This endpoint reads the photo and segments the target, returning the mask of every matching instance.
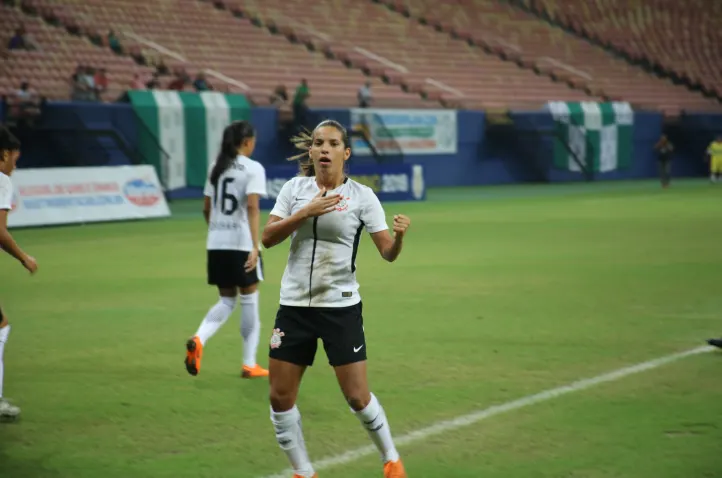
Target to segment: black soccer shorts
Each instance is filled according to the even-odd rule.
[[[318,342],[321,338],[330,366],[339,366],[366,360],[367,355],[362,313],[362,302],[355,305],[339,308],[279,306],[270,342],[269,357],[303,366],[313,366]]]
[[[248,274],[245,270],[245,264],[250,253],[246,251],[232,250],[207,250],[207,268],[208,284],[217,286],[221,288],[242,287],[249,287],[263,280],[263,264],[260,252],[257,267]]]

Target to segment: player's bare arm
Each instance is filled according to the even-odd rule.
[[[206,224],[209,224],[211,211],[211,203],[212,199],[208,196],[204,196],[203,216],[204,216]]]
[[[30,273],[34,273],[37,269],[37,265],[35,259],[24,252],[14,240],[7,227],[8,210],[0,210],[0,246],[7,252],[21,263]]]
[[[388,230],[381,231],[371,234],[372,239],[382,257],[389,262],[394,262],[400,254],[402,249],[404,237],[411,223],[409,218],[404,215],[394,215],[393,227],[394,234],[393,238]]]
[[[248,221],[253,243],[253,248],[244,267],[245,267],[246,272],[250,272],[256,267],[258,260],[260,245],[260,236],[259,232],[260,228],[260,194],[249,194],[247,197],[247,207]]]
[[[324,197],[326,190],[322,188],[317,195],[303,208],[290,216],[284,219],[274,215],[270,215],[263,232],[262,242],[264,247],[270,248],[281,243],[300,227],[303,222],[309,218],[321,216],[334,210],[341,198],[340,194],[335,194]]]

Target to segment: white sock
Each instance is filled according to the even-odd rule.
[[[243,362],[244,366],[253,367],[256,365],[257,350],[259,345],[260,335],[259,302],[259,292],[258,291],[247,295],[240,295],[241,313],[241,334],[244,342],[243,355]]]
[[[0,328],[0,400],[3,396],[3,377],[4,367],[3,356],[5,343],[7,342],[11,327],[8,324],[6,327]]]
[[[206,341],[214,335],[227,320],[235,308],[236,302],[236,297],[221,297],[219,301],[212,307],[210,309],[201,324],[196,334],[200,339],[202,344],[205,345]]]
[[[271,407],[271,418],[275,431],[276,437],[280,447],[285,453],[295,473],[308,478],[314,477],[314,471],[307,452],[303,436],[300,412],[295,405],[291,410],[284,412],[275,412]]]
[[[389,424],[384,411],[381,405],[372,392],[370,403],[362,411],[354,412],[368,432],[370,437],[380,452],[383,462],[394,461],[399,460],[399,455],[394,445]]]

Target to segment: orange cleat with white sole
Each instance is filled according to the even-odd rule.
[[[269,371],[261,367],[261,366],[257,364],[253,367],[243,366],[241,377],[247,379],[268,377]]]
[[[203,346],[198,336],[195,336],[188,340],[186,344],[187,354],[185,360],[185,365],[187,370],[190,375],[195,376],[199,373],[201,365]]]
[[[384,478],[407,478],[407,475],[405,471],[404,467],[400,459],[399,460],[386,462],[384,465]]]
[[[306,478],[300,475],[296,474],[295,474],[293,478]],[[312,478],[318,478],[318,474],[314,474]]]

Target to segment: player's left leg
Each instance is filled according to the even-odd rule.
[[[240,329],[244,344],[243,353],[243,366],[241,376],[243,378],[261,378],[269,376],[269,372],[257,363],[257,352],[260,339],[260,332],[261,328],[259,306],[259,294],[258,285],[263,279],[262,260],[259,254],[259,258],[255,269],[249,272],[244,272],[241,282],[240,293],[241,315],[241,324]]]
[[[713,182],[717,182],[718,180],[722,178],[722,158],[713,158],[711,164],[711,178]]]
[[[11,405],[8,401],[3,398],[4,360],[4,347],[8,339],[10,331],[10,326],[6,316],[4,316],[1,307],[0,309],[0,418],[5,419],[13,419],[20,414],[20,410],[18,407]]]
[[[260,328],[261,330],[259,307],[259,294],[257,284],[247,287],[240,288],[241,321],[241,325],[240,329],[243,340],[243,359],[242,378],[260,378],[269,376],[269,372],[257,363],[257,352],[260,339]]]
[[[231,315],[235,307],[238,290],[235,286],[230,287],[219,287],[219,301],[210,308],[200,325],[195,335],[188,340],[186,344],[186,355],[185,362],[186,368],[189,374],[196,376],[200,371],[203,349],[207,341],[221,328]]]
[[[335,322],[335,327],[325,328],[334,331],[323,337],[324,346],[330,363],[333,367],[340,387],[347,402],[376,446],[384,464],[384,478],[406,478],[406,473],[393,441],[389,423],[384,410],[376,396],[370,392],[367,378],[366,345],[360,304],[356,305],[342,310],[336,317],[325,317],[325,319]]]

